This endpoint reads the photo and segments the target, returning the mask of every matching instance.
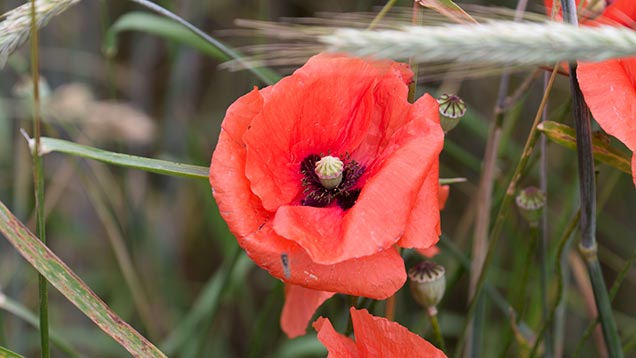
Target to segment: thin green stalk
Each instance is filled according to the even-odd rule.
[[[545,135],[541,135],[540,142],[540,162],[539,166],[540,190],[544,194],[545,202],[545,206],[541,216],[541,229],[540,266],[540,278],[542,311],[542,318],[546,325],[546,334],[544,344],[544,358],[551,358],[555,353],[554,339],[552,325],[552,319],[548,320],[550,315],[549,310],[548,283],[549,281],[548,272],[550,272],[549,263],[550,262],[548,253],[549,247],[549,232],[548,209],[548,177],[547,160],[548,156],[547,149],[547,139]],[[547,105],[542,112],[541,122],[547,121]],[[547,85],[549,78],[546,72],[543,79],[544,89]]]
[[[117,263],[120,269],[126,285],[130,291],[135,308],[147,333],[148,338],[152,339],[158,336],[151,311],[151,307],[141,279],[136,270],[133,264],[132,259],[127,249],[123,235],[119,229],[115,218],[106,206],[103,195],[93,186],[94,180],[84,175],[82,177],[85,190],[94,209],[106,232]]]
[[[427,314],[430,320],[437,347],[444,352],[446,349],[444,340],[438,320],[437,315],[437,309],[434,307],[427,309]]]
[[[367,28],[367,30],[373,30],[377,25],[385,16],[392,7],[396,4],[397,0],[388,0],[381,10],[375,17],[372,21]]]
[[[578,226],[580,218],[580,210],[579,210],[564,232],[560,240],[555,259],[555,274],[557,278],[557,296],[548,316],[548,318],[543,322],[529,356],[530,357],[534,356],[538,348],[542,338],[547,332],[555,317],[557,309],[560,304],[563,297],[563,275],[562,256],[567,244]]]
[[[494,254],[494,249],[498,243],[505,219],[509,211],[508,209],[516,192],[517,185],[526,169],[531,154],[539,137],[537,127],[539,122],[557,73],[557,65],[555,65],[542,100],[532,125],[532,127],[525,145],[519,162],[513,174],[500,205],[494,226],[491,231],[488,248],[483,267],[476,284],[474,297],[477,297],[483,287],[490,263]],[[467,317],[472,317],[476,304],[477,299],[473,298],[469,304],[468,313]],[[467,331],[468,325],[466,325],[461,340],[464,341]],[[464,343],[460,342],[459,347]]]
[[[470,274],[470,279],[468,301],[476,299],[478,303],[474,316],[469,315],[468,339],[463,357],[479,357],[482,343],[481,336],[486,308],[482,297],[477,297],[477,283],[485,264],[485,259],[487,255],[488,241],[488,232],[491,221],[492,202],[496,168],[497,156],[501,140],[504,115],[504,108],[509,88],[510,73],[505,70],[501,78],[495,110],[495,120],[489,133],[484,156],[483,169],[479,184],[479,189],[477,195],[477,209],[472,250],[473,259]],[[518,0],[515,16],[515,22],[521,18],[527,4],[527,0]]]
[[[516,302],[517,306],[516,308],[519,313],[519,318],[525,312],[526,308],[527,298],[526,296],[528,284],[527,284],[530,271],[538,242],[539,231],[537,227],[531,226],[529,230],[530,234],[530,245],[526,254],[522,276],[518,286],[521,287],[521,291],[517,297],[518,301]]]
[[[611,304],[605,284],[597,254],[596,231],[596,196],[595,173],[592,145],[591,124],[590,115],[576,77],[577,67],[575,63],[570,63],[570,85],[572,94],[573,112],[576,132],[581,212],[580,228],[581,232],[581,239],[579,248],[586,264],[592,285],[595,301],[608,351],[609,357],[622,357],[623,355],[620,339],[615,321],[612,312]],[[571,24],[578,25],[576,7],[574,0],[564,0],[562,4],[564,19]]]
[[[485,292],[504,316],[508,319],[518,315],[514,307],[493,287],[490,284],[486,283],[483,288]],[[467,271],[471,265],[470,259],[449,239],[443,234],[438,244],[438,245],[449,254]],[[529,327],[524,321],[520,320],[517,323],[519,329],[524,335],[526,337],[534,336],[534,334]]]
[[[31,0],[31,66],[33,85],[33,130],[35,142],[35,149],[32,156],[33,160],[33,173],[35,200],[36,220],[36,234],[44,245],[46,244],[45,227],[44,202],[44,182],[42,158],[36,153],[39,153],[41,132],[40,119],[39,65],[38,40],[39,42],[36,15],[36,7],[35,0]],[[44,358],[50,357],[50,347],[48,311],[48,291],[47,282],[43,275],[38,274],[39,307],[40,323],[40,333],[41,355]]]

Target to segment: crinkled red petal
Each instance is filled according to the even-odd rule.
[[[280,322],[282,330],[286,333],[289,338],[293,338],[304,335],[309,322],[317,309],[328,299],[332,297],[335,293],[334,292],[318,291],[294,285],[286,285],[285,290],[285,301],[282,312]]]
[[[358,358],[359,356],[355,342],[351,339],[335,331],[331,323],[327,318],[319,317],[313,324],[314,329],[317,331],[317,337],[328,350],[328,358]]]
[[[375,317],[368,313],[366,309],[356,310],[353,306],[350,310],[352,318],[354,330],[356,346],[361,357],[417,357],[436,358],[447,357],[443,352],[419,336],[411,332],[406,328],[394,322],[381,317]]]

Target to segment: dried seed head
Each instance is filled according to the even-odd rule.
[[[409,279],[409,284],[413,298],[421,305],[429,309],[434,309],[436,305],[440,302],[444,294],[446,282],[445,277],[445,268],[431,261],[424,261],[410,268],[408,273]]]

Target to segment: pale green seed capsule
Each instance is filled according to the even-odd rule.
[[[445,276],[445,268],[431,261],[423,261],[410,269],[408,273],[409,279],[409,284],[412,296],[419,304],[428,309],[434,309],[436,305],[440,302],[444,295],[446,283]]]
[[[523,216],[531,227],[537,227],[539,224],[543,209],[546,201],[545,194],[539,189],[535,187],[527,187],[519,192],[516,198],[516,204]]]
[[[327,189],[334,189],[342,182],[343,174],[344,163],[337,157],[328,155],[323,157],[316,163],[315,172],[319,179],[323,187]]]

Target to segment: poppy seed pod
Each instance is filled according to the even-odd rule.
[[[466,112],[466,106],[463,100],[459,96],[448,94],[444,94],[437,98],[440,113],[442,116],[440,119],[442,128],[445,133],[451,130],[456,127],[460,120]]]
[[[412,295],[416,302],[430,310],[436,310],[435,306],[440,302],[444,295],[446,282],[445,275],[445,268],[431,261],[423,261],[411,268],[408,273],[409,279],[409,284]]]
[[[529,187],[520,191],[516,198],[516,204],[522,215],[531,227],[538,227],[546,199],[544,193],[539,189],[535,187]]]

